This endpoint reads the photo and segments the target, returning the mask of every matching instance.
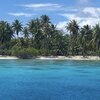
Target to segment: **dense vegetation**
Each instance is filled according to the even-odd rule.
[[[68,23],[66,23],[66,27],[67,33],[64,32],[57,29],[55,25],[51,22],[49,17],[47,15],[43,15],[39,18],[33,19],[29,21],[25,27],[22,24],[19,20],[15,20],[12,24],[10,24],[6,21],[0,21],[0,55],[10,55],[17,56],[21,58],[31,58],[33,57],[42,55],[43,56],[55,56],[59,55],[63,56],[74,55],[84,55],[82,56],[91,55],[98,55],[99,57],[100,51],[100,25],[98,24],[92,27],[88,25],[84,25],[83,27],[80,27],[77,22],[78,21],[73,20]]]

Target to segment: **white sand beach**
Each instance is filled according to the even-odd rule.
[[[79,56],[66,56],[68,57],[64,56],[39,56],[34,59],[48,60],[100,60],[100,57],[96,56],[85,56],[87,57]],[[20,59],[18,57],[12,56],[4,56],[0,55],[0,59]]]
[[[0,59],[20,59],[18,57],[12,56],[4,56],[0,55]]]
[[[79,56],[67,56],[69,57],[63,56],[51,56],[45,57],[41,56],[35,59],[49,60],[100,60],[100,57],[96,56],[85,56],[87,57]]]

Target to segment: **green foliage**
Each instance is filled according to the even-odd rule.
[[[12,24],[12,25],[5,21],[0,21],[0,55],[11,55],[16,56],[22,58],[34,58],[34,57],[39,55],[46,56],[58,56],[79,55],[84,55],[82,56],[91,55],[96,55],[100,56],[100,25],[98,24],[97,23],[94,27],[88,26],[90,25],[85,25],[82,27],[79,26],[77,21],[73,20],[68,23],[67,22],[66,29],[68,32],[68,34],[62,31],[57,29],[55,25],[51,22],[49,16],[45,15],[43,15],[39,18],[33,19],[29,21],[26,25],[27,26],[21,27],[23,26],[21,22],[19,20],[15,20]]]
[[[5,21],[0,21],[0,41],[2,44],[7,42],[10,41],[13,36],[13,32],[11,27],[10,24]]]
[[[39,51],[33,48],[22,48],[14,47],[12,50],[12,55],[16,56],[20,58],[24,59],[27,58],[25,59],[33,58],[39,55]]]
[[[11,56],[11,51],[9,50],[0,50],[0,55],[7,55]]]
[[[96,52],[97,56],[99,56],[100,58],[100,50],[99,50]]]

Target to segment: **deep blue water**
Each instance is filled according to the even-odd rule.
[[[100,61],[63,61],[43,60],[0,60],[0,100],[100,100]]]

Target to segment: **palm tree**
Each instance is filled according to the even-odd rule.
[[[77,35],[78,33],[79,27],[77,21],[73,20],[69,22],[66,27],[69,32],[73,35]]]
[[[47,15],[42,15],[41,18],[42,29],[43,33],[45,36],[48,35],[50,27],[50,22],[51,24],[50,19]]]
[[[23,30],[24,39],[25,43],[25,47],[28,47],[29,41],[29,31],[27,27],[24,27]]]
[[[28,26],[29,31],[32,35],[32,39],[33,38],[35,37],[36,29],[35,19],[33,19],[27,24]]]
[[[37,49],[41,49],[42,47],[43,37],[42,30],[43,32],[42,27],[41,20],[39,18],[35,19],[36,23],[35,22],[36,28],[35,41],[35,48]]]
[[[98,24],[96,24],[93,28],[93,44],[96,49],[96,51],[100,50],[100,25]]]
[[[72,55],[73,55],[76,50],[75,49],[77,48],[77,44],[78,38],[77,38],[79,31],[79,26],[77,22],[78,21],[73,20],[71,21],[67,24],[66,28],[70,33],[71,38],[70,43],[71,43]]]
[[[49,51],[49,38],[51,29],[51,25],[50,18],[46,15],[42,15],[41,18],[42,32],[42,33],[44,37],[43,45],[44,53],[46,53],[46,55]]]
[[[90,26],[88,25],[84,25],[81,29],[80,31],[81,35],[81,41],[80,39],[82,50],[82,55],[85,56],[86,52],[86,48],[90,49],[88,47],[90,44],[91,39],[92,35],[92,30]]]
[[[37,19],[33,19],[28,23],[28,27],[30,34],[31,32],[32,38],[32,45],[34,41],[34,45],[36,48],[40,48],[41,47],[37,45],[40,45],[39,41],[42,39],[40,39],[42,34],[41,33],[41,29],[42,31],[41,27],[41,23],[39,18],[35,18]],[[38,46],[35,46],[36,45]]]
[[[46,15],[42,15],[41,17],[41,21],[43,24],[47,24],[50,23],[50,18]]]
[[[17,36],[18,39],[19,36],[19,32],[23,31],[22,30],[22,24],[19,20],[15,20],[12,24],[12,27],[14,31]]]
[[[29,32],[27,27],[24,27],[23,30],[23,34],[25,39],[28,39],[29,35]]]
[[[11,40],[11,39],[13,36],[13,32],[11,27],[10,24],[4,21],[1,21],[0,24],[0,39],[1,43],[6,43]]]

